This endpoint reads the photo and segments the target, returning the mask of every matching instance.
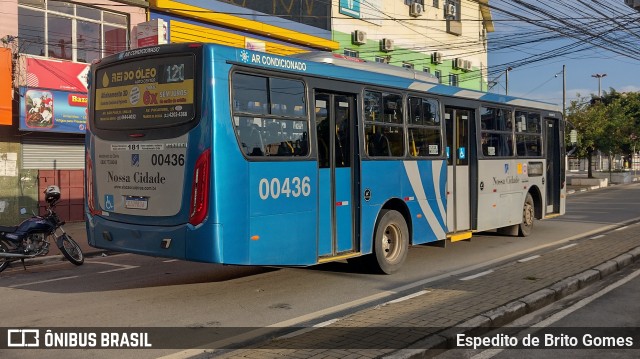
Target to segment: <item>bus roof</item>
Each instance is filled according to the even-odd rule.
[[[352,80],[357,79],[361,82],[372,84],[387,85],[425,92],[432,94],[488,102],[513,106],[519,106],[557,112],[562,112],[557,104],[457,87],[439,83],[438,79],[434,76],[421,71],[380,63],[371,62],[358,58],[353,58],[329,52],[316,51],[287,56],[283,56],[218,44],[202,43],[183,43],[177,44],[156,45],[152,47],[130,50],[102,59],[103,64],[133,58],[145,57],[151,54],[165,54],[177,51],[184,51],[190,48],[203,47],[209,47],[217,49],[218,54],[229,58],[229,60],[247,65],[264,68],[325,76],[330,73],[336,78]],[[325,66],[334,66],[334,70],[328,72]],[[305,70],[299,69],[302,63]]]
[[[439,83],[438,78],[428,73],[382,63],[376,63],[367,61],[363,59],[349,57],[342,55],[329,52],[319,51],[314,51],[290,56],[298,59],[337,66],[346,68],[404,78],[411,80],[415,80],[407,87],[409,89],[447,96],[498,103],[507,105],[528,107],[560,112],[558,105],[546,102],[498,94],[462,88]]]
[[[354,69],[370,71],[379,73],[422,81],[436,84],[439,82],[437,77],[428,73],[402,67],[394,66],[383,63],[372,62],[359,58],[355,58],[329,52],[319,51],[303,53],[293,55],[291,57],[317,62],[321,62]]]

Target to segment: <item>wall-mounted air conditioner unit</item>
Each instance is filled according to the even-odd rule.
[[[417,17],[418,17],[422,16],[424,12],[424,8],[422,4],[415,2],[410,5],[410,16]]]
[[[353,36],[352,40],[353,44],[359,45],[363,45],[366,44],[367,40],[367,33],[361,30],[356,30],[353,32]]]
[[[454,69],[463,69],[464,67],[464,60],[461,58],[455,58],[452,64]]]
[[[434,52],[433,54],[432,52],[431,62],[435,64],[441,64],[443,60],[443,54],[440,52]]]
[[[472,67],[472,62],[469,60],[464,60],[463,70],[469,72],[467,71],[471,71]]]
[[[451,3],[445,5],[445,16],[450,17],[456,17],[456,5]]]
[[[384,38],[383,38],[380,43],[380,47],[381,51],[388,52],[393,51],[394,49],[394,42],[392,39]]]

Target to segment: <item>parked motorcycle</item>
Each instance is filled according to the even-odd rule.
[[[80,247],[63,229],[65,222],[60,220],[54,209],[60,198],[60,191],[59,186],[48,186],[44,192],[47,205],[47,214],[43,216],[34,216],[25,220],[16,226],[0,226],[0,272],[7,268],[12,261],[21,260],[24,267],[24,259],[45,255],[49,252],[50,242],[53,239],[65,258],[75,265],[81,265],[84,261],[84,256]]]

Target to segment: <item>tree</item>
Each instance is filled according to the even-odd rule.
[[[611,177],[613,156],[623,152],[623,148],[628,144],[630,129],[629,122],[626,116],[624,107],[619,97],[608,103],[604,102],[598,105],[604,117],[601,123],[603,127],[601,135],[596,140],[596,148],[608,155],[609,171]]]
[[[619,153],[629,154],[635,151],[636,146],[640,144],[640,93],[620,93],[611,89],[600,97],[592,96],[591,100],[578,96],[577,100],[571,102],[568,111],[567,119],[574,127],[578,133],[577,153],[579,157],[588,157],[588,177],[592,179],[592,155],[597,150],[604,152],[609,156],[609,170],[611,172],[612,156]]]
[[[577,156],[582,158],[586,157],[588,162],[588,177],[593,179],[592,170],[592,155],[597,149],[598,140],[602,137],[603,132],[604,112],[604,105],[600,103],[596,103],[592,105],[590,101],[579,95],[577,99],[570,102],[570,106],[567,110],[567,119],[578,133],[576,147]]]

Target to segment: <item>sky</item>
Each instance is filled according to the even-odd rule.
[[[510,95],[540,100],[561,105],[563,95],[563,65],[565,65],[567,106],[580,95],[589,99],[598,93],[599,80],[591,75],[607,74],[600,78],[601,90],[609,92],[611,88],[619,92],[640,92],[640,12],[625,5],[623,0],[552,0],[538,1],[490,0],[494,22],[495,32],[489,34],[489,80],[492,85],[490,92],[505,94],[506,68],[511,67],[508,73],[508,91]]]

